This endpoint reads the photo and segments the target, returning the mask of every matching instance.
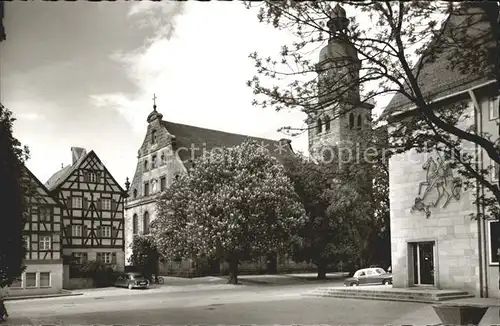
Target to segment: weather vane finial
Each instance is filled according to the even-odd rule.
[[[153,108],[156,112],[156,106],[157,108],[156,104],[156,100],[157,98],[154,92],[153,96],[153,100],[154,106],[153,104]]]

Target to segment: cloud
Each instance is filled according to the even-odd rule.
[[[18,120],[28,120],[32,121],[43,120],[44,118],[44,117],[37,113],[33,112],[26,112],[28,113],[23,113],[17,114],[15,115]]]

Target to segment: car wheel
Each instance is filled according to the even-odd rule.
[[[385,286],[390,285],[390,282],[388,280],[384,280],[383,283],[383,285],[387,285]]]
[[[352,283],[351,286],[358,286],[358,283]]]
[[[132,284],[128,284],[128,289],[131,290],[133,289],[133,285]]]

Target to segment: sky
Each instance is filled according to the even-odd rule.
[[[246,9],[241,2],[55,2],[31,2],[15,1],[5,3],[4,25],[8,39],[0,44],[0,94],[2,103],[15,114],[14,136],[29,147],[32,154],[26,165],[43,183],[63,165],[71,164],[71,147],[76,146],[95,151],[118,182],[124,184],[126,177],[132,178],[137,164],[137,153],[145,136],[147,115],[152,111],[153,93],[157,96],[156,104],[164,120],[224,131],[275,139],[285,137],[278,129],[284,126],[303,127],[305,114],[295,111],[276,112],[272,109],[252,106],[253,93],[246,83],[256,72],[248,54],[254,51],[270,55],[278,53],[280,46],[290,40],[290,35],[258,22],[254,11]],[[293,149],[307,153],[307,138],[304,134],[291,140]]]

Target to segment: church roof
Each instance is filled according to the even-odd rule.
[[[169,133],[175,136],[175,144],[176,148],[184,147],[189,149],[193,145],[201,149],[194,152],[195,159],[203,154],[203,148],[207,151],[220,147],[230,147],[239,145],[246,140],[254,140],[269,150],[271,155],[282,162],[286,156],[294,153],[288,140],[275,140],[232,133],[209,129],[166,121],[161,121],[162,125],[166,128]],[[191,157],[191,153],[187,151],[179,151],[180,158],[183,162],[187,162]]]
[[[437,56],[435,61],[424,63],[417,80],[420,88],[425,97],[431,99],[435,99],[464,91],[472,87],[480,85],[494,79],[490,71],[482,71],[475,74],[464,74],[457,69],[450,69],[449,64],[450,48],[445,50]],[[404,111],[414,107],[414,104],[401,93],[397,93],[383,112],[383,116],[387,116],[394,113]],[[482,19],[483,24],[477,23],[472,27],[467,30],[470,35],[484,35],[492,28],[491,21],[492,16],[487,13]],[[443,27],[445,31],[451,29],[454,24],[456,26],[464,23],[466,15],[457,14],[452,13],[444,24]],[[462,7],[459,9],[472,10],[478,10],[478,6],[473,5],[469,7]],[[482,10],[488,12],[489,10],[483,6]]]

